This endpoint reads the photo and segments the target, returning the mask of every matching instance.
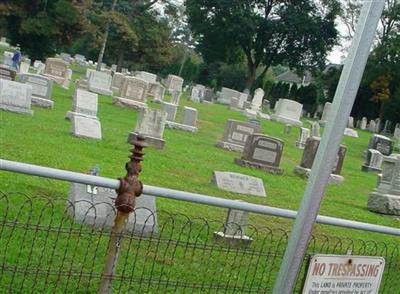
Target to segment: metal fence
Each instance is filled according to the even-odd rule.
[[[157,220],[151,233],[132,229],[124,232],[120,245],[119,261],[113,278],[112,293],[239,293],[253,292],[270,293],[287,244],[288,232],[281,230],[275,230],[264,227],[248,226],[245,233],[251,242],[234,243],[215,238],[215,232],[223,231],[226,224],[220,221],[214,221],[161,211],[157,211]],[[104,204],[88,205],[84,217],[78,221],[74,217],[74,205],[63,199],[17,193],[1,193],[0,198],[0,292],[25,293],[93,293],[98,291],[108,243],[111,231],[96,220],[97,208]],[[309,257],[314,253],[344,254],[382,256],[387,260],[381,287],[381,293],[396,293],[400,287],[400,243],[387,243],[374,240],[360,240],[318,235],[313,237],[308,248],[308,253],[297,282],[296,291],[300,293]]]

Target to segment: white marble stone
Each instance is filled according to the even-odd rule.
[[[276,121],[281,122],[286,124],[287,123],[298,126],[302,126],[302,122],[300,120],[303,105],[295,101],[287,99],[280,99],[277,107],[276,108],[275,113],[271,115],[271,119]]]
[[[97,118],[84,116],[82,115],[75,115],[71,118],[72,124],[71,132],[74,136],[78,137],[94,139],[101,140],[102,137],[101,132],[101,126],[100,122]]]
[[[111,89],[112,78],[110,74],[104,72],[98,71],[91,71],[88,80],[88,87],[89,91],[93,92],[98,94],[111,96],[113,93]]]
[[[24,84],[17,82],[0,79],[0,109],[19,113],[32,115],[33,111],[31,110],[32,88],[30,85]]]
[[[232,192],[243,194],[258,196],[262,197],[266,197],[266,194],[263,182],[261,178],[254,177],[238,173],[233,172],[229,172],[213,171],[213,181],[215,182],[219,189]]]

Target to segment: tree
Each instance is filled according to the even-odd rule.
[[[309,0],[298,1],[248,0],[186,0],[186,4],[189,24],[199,43],[197,47],[207,62],[218,61],[226,61],[230,62],[244,57],[247,66],[246,89],[250,89],[257,78],[263,78],[269,67],[274,65],[283,64],[301,71],[310,68],[320,67],[324,65],[326,54],[335,43],[337,32],[334,24],[335,18],[339,11],[339,6],[337,0],[316,2]],[[257,77],[257,69],[263,65],[263,70]]]
[[[86,20],[84,11],[90,5],[90,1],[78,1],[56,0],[52,1],[42,0],[34,0],[30,1],[18,0],[4,0],[0,7],[0,18],[5,19],[7,35],[13,45],[20,44],[24,54],[28,54],[33,59],[43,59],[60,49],[70,45],[74,37],[81,33],[86,27]]]

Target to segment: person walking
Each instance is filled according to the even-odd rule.
[[[17,69],[15,70],[18,71],[19,71],[20,63],[22,59],[22,55],[20,51],[20,49],[21,48],[17,47],[15,52],[14,53],[13,58],[12,56],[13,68]]]

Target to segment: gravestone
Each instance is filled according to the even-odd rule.
[[[86,57],[80,54],[76,54],[74,57],[75,63],[76,61],[79,65],[83,66],[86,66]]]
[[[47,58],[45,63],[45,67],[43,73],[42,71],[42,75],[48,77],[54,81],[58,84],[62,85],[64,88],[68,81],[68,63],[58,58]]]
[[[376,128],[376,124],[374,120],[371,120],[369,124],[368,129],[370,132],[375,132]]]
[[[322,114],[321,119],[319,122],[322,127],[324,127],[328,119],[328,118],[332,103],[328,102],[326,102],[324,106]]]
[[[271,115],[271,119],[282,123],[287,123],[298,126],[302,126],[302,122],[300,120],[303,105],[295,101],[287,99],[280,99],[277,104],[278,104],[276,108],[275,113]]]
[[[376,134],[373,134],[369,140],[368,149],[373,149],[377,150],[385,156],[389,156],[392,153],[393,149],[393,141],[389,138],[385,136]]]
[[[136,109],[142,109],[147,108],[146,99],[148,84],[146,81],[135,77],[126,77],[124,80],[121,88],[118,97],[114,97],[113,101],[116,105],[125,106]]]
[[[354,118],[351,116],[349,116],[348,121],[347,127],[353,129],[354,127]]]
[[[248,136],[254,133],[258,133],[261,130],[260,125],[248,122],[243,122],[229,119],[226,124],[222,139],[216,142],[216,146],[225,149],[232,151],[237,151],[242,152],[246,143]]]
[[[98,95],[94,93],[81,89],[76,89],[73,97],[72,110],[67,112],[66,118],[71,120],[73,116],[78,115],[82,115],[87,116],[91,118],[97,118],[98,104]]]
[[[312,122],[311,125],[311,136],[316,137],[321,137],[320,131],[320,127],[319,123],[315,122]]]
[[[221,104],[230,105],[231,99],[233,97],[238,98],[240,97],[240,93],[237,91],[229,88],[223,87],[222,86],[221,91],[217,99],[217,102]]]
[[[214,171],[212,181],[216,184],[219,189],[223,190],[237,193],[257,196],[262,197],[266,197],[266,193],[262,179],[238,173],[228,172]]]
[[[28,74],[29,72],[30,66],[30,62],[24,61],[23,60],[20,64],[19,73],[22,74]]]
[[[138,71],[136,72],[135,72],[134,76],[147,82],[148,83],[156,83],[157,75],[155,74],[143,71]]]
[[[375,190],[369,194],[368,202],[367,207],[370,211],[376,212],[384,214],[400,216],[400,154],[396,154],[394,155],[385,157],[382,166],[382,175],[380,178],[379,184]]]
[[[183,116],[182,123],[178,123],[174,121],[169,121],[167,118],[166,126],[170,128],[178,129],[191,132],[197,132],[197,126],[196,128],[197,120],[197,109],[185,106]]]
[[[384,127],[382,131],[382,133],[390,135],[391,133],[392,135],[392,122],[390,120],[386,120],[384,126]]]
[[[292,125],[288,124],[286,124],[284,130],[284,134],[288,135],[289,134],[290,134],[292,129]]]
[[[300,165],[295,167],[294,172],[299,175],[309,177],[311,170],[320,142],[321,138],[315,137],[311,137],[307,139]],[[329,184],[338,184],[343,182],[344,180],[343,176],[340,175],[342,168],[347,149],[347,147],[341,144],[340,146],[329,180]]]
[[[360,127],[362,130],[366,130],[367,128],[367,124],[368,122],[366,117],[363,117],[361,121],[361,123]]]
[[[61,53],[60,56],[60,58],[64,61],[68,63],[71,63],[72,59],[71,55],[67,53]]]
[[[263,89],[259,88],[255,90],[254,96],[251,102],[251,110],[258,111],[256,112],[261,111],[261,109],[263,98],[265,93],[264,93]]]
[[[300,130],[298,140],[296,142],[296,147],[300,149],[304,149],[307,140],[310,136],[310,130],[307,128],[301,127]]]
[[[76,183],[72,183],[69,190],[68,199],[66,203],[67,208],[67,212],[75,221],[92,226],[103,228],[112,228],[117,211],[114,207],[114,200],[117,196],[116,192],[112,189]],[[135,199],[135,209],[129,216],[124,230],[137,235],[145,236],[152,235],[157,233],[157,228],[156,197],[143,194]]]
[[[154,98],[153,101],[159,103],[160,103],[164,100],[165,88],[160,83],[156,82],[154,83],[149,83],[149,87],[148,90],[147,95],[152,97]]]
[[[345,137],[346,136],[357,138],[359,137],[358,134],[359,133],[355,130],[351,128],[345,128],[344,133]]]
[[[253,239],[246,235],[246,229],[248,225],[248,212],[246,211],[237,210],[233,209],[229,209],[227,217],[223,227],[221,231],[214,232],[214,236],[216,240],[222,242],[227,243],[234,246],[247,246],[251,243]]]
[[[395,128],[394,135],[393,135],[395,139],[400,140],[400,124],[397,124]]]
[[[190,98],[190,100],[197,103],[201,102],[202,99],[204,95],[205,87],[205,86],[197,84],[193,87],[192,88]]]
[[[116,72],[117,70],[117,65],[116,64],[112,64],[111,66],[111,70],[112,72]]]
[[[262,105],[262,110],[265,112],[270,112],[271,104],[271,102],[269,100],[265,99],[264,98]]]
[[[71,132],[74,136],[82,138],[87,138],[101,140],[102,137],[101,132],[101,126],[100,122],[97,118],[76,114],[77,115],[73,115],[71,119],[72,123]]]
[[[180,77],[175,75],[171,75],[171,74],[167,76],[167,79],[165,85],[166,89],[170,92],[174,91],[181,92],[182,92],[182,88],[184,80]]]
[[[213,103],[214,93],[214,91],[212,89],[206,88],[204,92],[204,93],[202,101],[204,103]]]
[[[8,67],[12,67],[13,65],[12,56],[13,58],[14,53],[9,51],[4,51],[3,54],[3,64]]]
[[[284,144],[282,140],[264,135],[255,133],[248,136],[241,158],[235,158],[234,162],[239,165],[253,168],[260,169],[269,173],[282,175],[284,170],[279,167],[283,151]]]
[[[4,67],[5,66],[0,66],[0,79],[12,81],[15,81],[16,73],[16,71],[10,68]]]
[[[177,105],[179,105],[181,94],[181,92],[173,90],[171,92],[171,103]]]
[[[145,108],[141,110],[138,118],[134,132],[129,133],[128,138],[128,143],[133,144],[139,134],[144,136],[149,146],[153,146],[157,149],[163,149],[165,142],[163,139],[163,134],[165,126],[167,114],[163,110]]]
[[[111,75],[105,72],[97,71],[91,71],[88,80],[88,87],[89,91],[93,92],[98,94],[111,96],[114,93],[111,91],[111,87],[112,79]]]
[[[111,89],[113,92],[118,93],[119,93],[122,86],[123,82],[125,78],[125,75],[121,73],[115,72],[112,78]]]
[[[373,149],[368,149],[366,158],[366,162],[362,165],[361,170],[365,172],[378,172],[380,173],[382,171],[381,167],[383,159],[383,155],[377,150]]]
[[[175,120],[178,106],[174,104],[166,102],[162,102],[161,104],[161,108],[167,115],[166,120],[172,122],[176,121]]]
[[[375,131],[373,132],[377,133],[380,133],[381,127],[381,121],[378,117],[375,121],[376,126],[375,127]]]
[[[18,82],[0,79],[0,109],[25,114],[33,115],[33,111],[31,109],[31,98],[32,88],[30,85],[24,84]]]
[[[356,128],[359,129],[361,128],[361,120],[357,120],[356,123]]]
[[[31,85],[32,89],[32,98],[31,103],[38,106],[48,108],[53,108],[54,104],[52,97],[53,81],[50,79],[40,75],[28,74],[20,75],[20,82],[26,84]]]

